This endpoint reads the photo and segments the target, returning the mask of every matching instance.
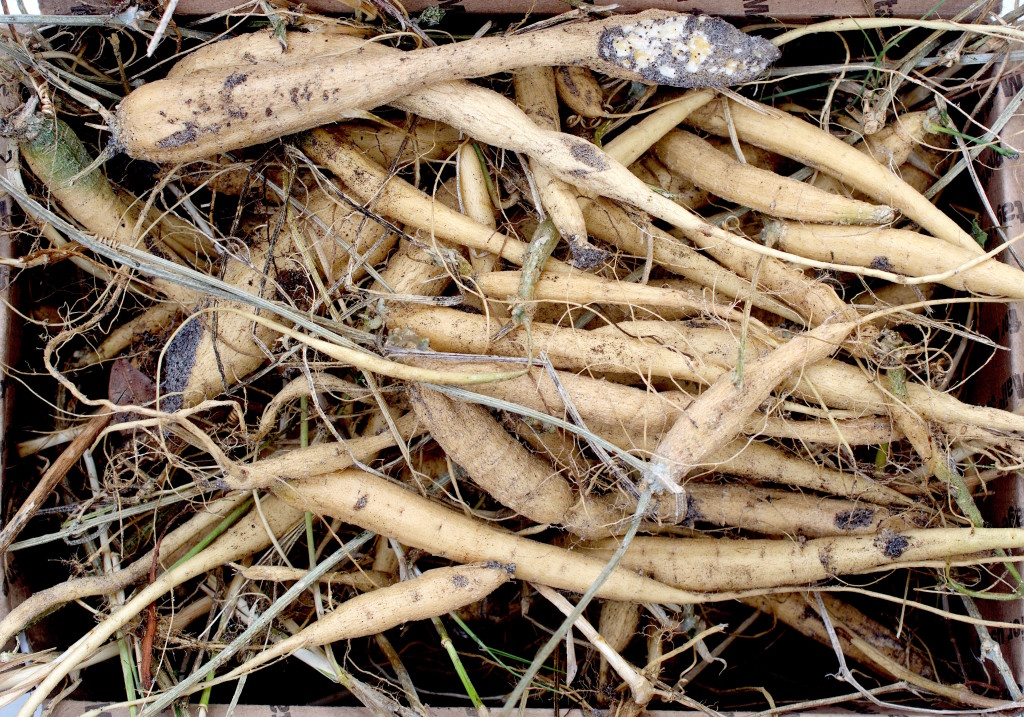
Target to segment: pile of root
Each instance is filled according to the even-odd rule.
[[[1013,13],[994,22],[979,1],[954,20],[842,19],[795,27],[767,23],[738,32],[721,21],[654,12],[634,17],[582,5],[564,15],[506,23],[433,10],[412,17],[382,1],[337,18],[257,4],[201,18],[129,10],[117,16],[43,19],[0,30],[0,187],[9,197],[6,302],[23,324],[22,356],[4,368],[14,403],[0,533],[11,609],[0,621],[0,704],[22,699],[20,717],[54,697],[124,705],[140,716],[219,703],[362,704],[374,714],[424,715],[445,704],[510,715],[525,707],[575,707],[633,716],[648,708],[787,712],[843,703],[972,711],[1020,710],[1021,691],[999,646],[1020,632],[1004,609],[1024,595],[1016,554],[1024,542],[1011,492],[1024,456],[1024,422],[1002,387],[1018,321],[1008,304],[1024,299],[1024,264],[1015,263],[1012,205],[988,200],[1013,169],[1022,29]]]

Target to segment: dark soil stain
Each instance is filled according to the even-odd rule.
[[[875,514],[875,510],[870,508],[859,508],[853,510],[840,512],[836,515],[835,522],[836,527],[842,530],[853,530],[870,526]]]
[[[909,542],[906,537],[891,530],[883,530],[881,534],[875,539],[874,543],[888,559],[899,559],[909,546]]]
[[[469,580],[463,575],[457,574],[451,577],[451,581],[454,586],[458,588],[467,588],[469,585]]]
[[[883,256],[877,256],[872,259],[869,265],[870,268],[883,271],[892,272],[895,271],[887,258]]]
[[[569,145],[571,154],[575,160],[595,171],[603,171],[608,169],[609,165],[607,160],[597,148],[573,139],[566,138],[562,140]]]
[[[247,73],[239,72],[232,72],[227,78],[224,83],[224,89],[229,92],[233,89],[247,80]]]
[[[172,412],[182,408],[182,392],[189,382],[195,362],[196,351],[204,333],[204,328],[199,320],[193,319],[188,321],[174,337],[167,348],[163,371],[163,381],[160,394],[167,396],[161,400],[160,410]]]

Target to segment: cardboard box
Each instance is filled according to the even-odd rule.
[[[709,14],[727,17],[768,17],[779,20],[800,20],[809,17],[854,17],[859,16],[920,18],[925,16],[951,18],[971,5],[970,0],[946,0],[937,8],[938,0],[818,0],[812,3],[801,0],[624,0],[614,3],[609,0],[596,0],[595,5],[616,5],[622,13],[652,8],[698,14]],[[417,13],[428,7],[439,5],[448,11],[490,15],[555,14],[567,11],[570,7],[561,0],[411,0],[403,4],[410,13]],[[120,11],[125,4],[116,0],[38,0],[40,13],[56,15],[106,14]],[[175,11],[181,15],[206,15],[240,6],[239,0],[180,0]],[[308,0],[305,5],[314,10],[327,13],[349,13],[357,0]]]
[[[988,337],[999,347],[972,380],[972,400],[976,403],[1018,412],[1024,407],[1024,302],[979,304],[979,332]],[[1007,238],[1018,236],[1024,231],[1024,156],[1014,158],[986,149],[975,166],[995,215],[995,219]],[[990,634],[999,645],[1019,685],[1024,681],[1024,601],[979,601],[979,607],[986,618],[1021,625],[1018,629],[1000,628],[991,630]],[[990,487],[990,494],[981,506],[987,522],[994,527],[1020,528],[1024,523],[1024,476],[1019,472],[1002,477]],[[984,119],[986,126],[995,121],[1024,86],[1024,76],[1019,70],[1001,78]],[[1014,148],[1024,149],[1024,111],[1018,110],[999,134]],[[987,214],[985,227],[989,234],[989,247],[1002,240]],[[1016,265],[1016,261],[1008,248],[1001,256],[1002,261]],[[1016,256],[1024,261],[1024,245],[1016,243]]]

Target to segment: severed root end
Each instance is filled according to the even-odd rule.
[[[595,247],[583,238],[576,236],[565,236],[569,245],[572,259],[568,262],[576,268],[586,270],[595,268],[604,262],[609,257],[609,252]]]
[[[678,14],[667,18],[648,19],[604,30],[599,40],[599,53],[601,58],[640,75],[651,83],[688,88],[729,86],[753,80],[780,57],[779,49],[766,39],[745,34],[722,19],[704,16]]]

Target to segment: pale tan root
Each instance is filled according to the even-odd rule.
[[[639,257],[647,256],[647,242],[653,241],[653,256],[656,262],[670,270],[711,286],[734,298],[745,300],[750,293],[749,279],[756,276],[761,290],[753,293],[752,304],[793,321],[795,315],[818,322],[825,317],[844,310],[843,304],[831,287],[809,279],[801,273],[770,257],[764,257],[741,247],[695,235],[691,238],[726,268],[722,268],[691,249],[674,237],[646,221],[640,224],[619,207],[605,199],[581,199],[589,230],[600,239]]]
[[[614,651],[620,653],[625,649],[636,635],[640,614],[640,605],[636,602],[628,602],[607,600],[602,602],[598,626],[598,631]],[[599,670],[599,685],[603,688],[609,682],[608,661],[602,654]]]
[[[273,330],[235,313],[219,312],[214,325],[213,316],[205,315],[188,319],[193,325],[188,333],[181,331],[169,346],[171,364],[184,366],[188,376],[181,389],[181,404],[186,407],[194,406],[234,386],[268,360],[268,353],[278,336]],[[268,258],[268,245],[264,241],[252,247],[249,254],[252,266],[229,257],[223,280],[234,287],[252,295],[270,298],[276,294],[275,273],[265,277],[262,270]],[[244,305],[218,301],[217,306],[228,306],[245,311]],[[168,380],[165,386],[173,392],[178,387]],[[285,243],[289,249],[292,243],[281,236]],[[200,330],[197,337],[193,331],[196,327]]]
[[[357,461],[368,461],[379,452],[396,444],[396,436],[386,428],[376,435],[366,435],[348,440],[343,443],[323,443],[281,452],[248,464],[235,464],[230,471],[226,471],[222,479],[229,487],[245,489],[265,488],[280,483],[338,471],[355,465]],[[398,418],[395,423],[403,440],[410,440],[423,431],[423,427],[413,414],[409,413]]]
[[[644,183],[654,187],[659,187],[670,196],[673,201],[690,210],[696,212],[706,207],[711,203],[712,195],[705,189],[698,187],[688,180],[672,172],[655,156],[648,154],[630,166],[629,170]]]
[[[877,649],[887,655],[895,662],[908,665],[909,669],[925,677],[931,677],[933,673],[927,657],[909,644],[909,639],[901,643],[888,628],[835,597],[823,592],[821,597],[832,619],[840,621],[845,627],[871,642]],[[771,616],[820,644],[831,647],[831,641],[817,612],[816,602],[812,596],[801,593],[783,593],[781,594],[742,598],[743,602]],[[836,631],[845,656],[873,669],[881,668],[851,643],[845,631]]]
[[[640,673],[638,669],[623,658],[618,652],[614,650],[592,625],[581,615],[574,619],[573,627],[590,642],[599,653],[615,670],[630,689],[632,703],[641,707],[648,704],[655,695],[654,687],[648,677]],[[564,615],[569,618],[573,615],[574,606],[561,594],[544,585],[534,584],[533,586],[539,594],[548,600]]]
[[[148,551],[124,568],[109,574],[71,579],[53,587],[38,591],[16,606],[0,622],[0,647],[7,644],[10,639],[33,621],[72,601],[100,595],[109,595],[138,581],[148,575],[153,563],[153,551]],[[245,494],[233,493],[209,504],[194,514],[188,521],[166,534],[160,542],[159,563],[163,565],[173,562],[176,557],[215,526],[247,498]]]
[[[167,633],[170,634],[183,630],[189,625],[202,617],[207,617],[216,604],[212,596],[207,595],[191,602],[184,607],[176,610],[170,617],[168,622]]]
[[[832,354],[855,328],[853,323],[825,324],[793,338],[766,356],[744,364],[742,377],[727,373],[722,375],[690,405],[663,438],[648,468],[650,475],[666,488],[674,491],[683,475],[738,435],[754,410],[768,397],[778,384],[804,367]]]
[[[480,251],[486,251],[500,256],[520,266],[526,254],[526,243],[480,224],[434,200],[397,177],[388,177],[384,169],[369,160],[351,144],[323,130],[317,130],[303,136],[302,148],[311,158],[327,167],[360,201],[368,202],[372,200],[375,211],[440,238]],[[552,262],[546,266],[550,270],[559,266],[568,267],[560,262]]]
[[[740,150],[746,164],[765,170],[776,173],[784,167],[788,160],[780,155],[750,144],[740,143]],[[713,147],[731,157],[738,159],[734,145],[727,138],[711,137],[706,139]]]
[[[254,509],[202,551],[186,562],[168,571],[139,591],[66,650],[61,661],[51,667],[47,675],[23,707],[24,717],[28,717],[78,664],[99,648],[112,636],[132,620],[149,604],[169,590],[194,577],[263,549],[272,543],[267,528],[277,535],[281,535],[303,517],[301,512],[274,498],[263,498],[261,513]]]
[[[838,576],[869,572],[881,567],[899,568],[902,564],[1024,546],[1024,530],[1013,529],[932,528],[900,532],[884,530],[879,535],[826,537],[803,541],[784,539],[705,539],[636,537],[625,554],[623,564],[651,575],[658,581],[681,588],[712,591],[747,590],[788,586],[799,587]],[[605,557],[617,547],[614,538],[576,548]]]
[[[934,239],[912,231],[886,228],[861,228],[777,222],[765,225],[765,234],[777,239],[784,250],[806,258],[885,271],[908,277],[935,277],[930,280],[958,290],[1017,299],[1024,299],[1024,271],[992,257],[972,266],[978,257],[976,253],[938,243]]]
[[[403,544],[461,563],[495,560],[505,565],[516,565],[515,578],[581,593],[585,592],[605,566],[603,561],[514,535],[451,510],[387,481],[354,469],[277,488],[279,494],[300,509],[331,516],[396,539]],[[628,601],[640,593],[653,602],[685,603],[705,601],[706,595],[671,588],[627,570],[615,569],[597,592],[598,597]]]
[[[917,191],[923,193],[930,189],[937,180],[940,172],[950,154],[936,151],[919,149],[911,153],[911,160],[901,165],[898,171],[903,180]]]
[[[755,441],[740,439],[727,444],[708,458],[708,462],[716,472],[730,474],[761,481],[803,488],[880,505],[905,506],[911,502],[900,493],[865,477],[821,466],[809,460],[800,459],[780,449]],[[841,424],[834,426],[824,421],[826,427],[834,432]]]
[[[815,306],[812,311],[800,312],[816,324],[835,313],[845,311],[845,306],[828,286],[805,279],[802,274],[788,269],[778,261],[765,260],[753,244],[710,225],[668,199],[653,192],[621,165],[613,162],[592,144],[571,136],[539,128],[515,105],[500,95],[465,82],[451,82],[414,92],[394,102],[399,108],[446,122],[489,144],[522,152],[546,164],[556,176],[588,193],[602,194],[631,204],[677,226],[702,247],[727,246],[711,252],[739,274],[750,277],[757,273],[770,291],[792,293]],[[549,261],[547,265],[549,271],[557,267],[557,263]]]
[[[1009,703],[1002,700],[976,695],[964,685],[954,685],[950,686],[931,680],[926,679],[904,667],[876,649],[872,644],[850,630],[851,643],[876,663],[882,666],[885,671],[912,686],[929,691],[949,701],[960,703],[984,710],[1005,709]]]
[[[221,678],[226,681],[248,673],[262,665],[300,649],[325,645],[338,641],[373,635],[404,623],[436,617],[482,599],[510,579],[511,567],[491,562],[480,565],[467,565],[429,570],[419,577],[377,589],[349,599],[296,634],[265,649]]]
[[[649,220],[640,221],[629,216],[623,209],[612,202],[602,199],[580,198],[579,202],[584,214],[589,232],[599,239],[632,255],[643,258],[647,256],[649,248],[654,263],[734,299],[745,300],[749,297],[752,305],[795,322],[801,321],[801,314],[790,309],[773,295],[763,291],[752,291],[750,283],[651,224]]]
[[[120,103],[112,123],[118,141],[131,156],[152,161],[194,161],[214,154],[260,143],[337,121],[359,109],[368,109],[393,102],[421,88],[463,77],[480,77],[533,65],[581,64],[615,76],[641,81],[645,76],[627,68],[623,62],[603,59],[598,47],[600,34],[635,20],[614,16],[584,23],[565,23],[526,34],[476,38],[405,53],[369,43],[360,48],[358,39],[351,54],[297,64],[279,64],[245,72],[230,67],[207,70],[188,77],[152,81],[136,89]],[[667,20],[672,15],[659,11],[645,11],[644,20]],[[364,82],[370,74],[390,78],[388,83]],[[249,110],[243,121],[238,116],[239,107]],[[272,104],[269,114],[262,110]]]
[[[363,151],[372,162],[389,166],[396,158],[401,166],[420,161],[446,159],[460,147],[460,136],[458,131],[444,124],[427,120],[419,120],[409,129],[389,124],[382,125],[358,123],[343,125],[343,131],[347,139]],[[193,164],[181,179],[194,186],[201,185],[218,193],[239,196],[248,184],[250,191],[259,186],[259,179],[253,172],[252,162],[229,162],[216,157],[193,170]],[[263,177],[281,187],[286,183],[286,177],[280,168],[271,166],[263,169]],[[280,204],[280,197],[272,192],[265,195],[264,200],[270,203]],[[304,182],[307,174],[300,169],[299,179]]]
[[[617,429],[627,427],[638,432],[647,431],[661,435],[692,399],[681,392],[660,392],[648,391],[605,380],[563,371],[555,371],[559,381],[587,424],[605,423]],[[566,418],[566,408],[558,391],[543,368],[533,367],[526,375],[498,383],[472,387],[473,392],[503,400],[561,418]],[[416,364],[439,368],[450,363],[435,360],[416,358]],[[484,370],[491,370],[502,365],[482,361],[468,365],[479,366]]]
[[[874,382],[856,367],[834,360],[829,360],[806,368],[799,381],[786,386],[797,394],[811,400],[817,393],[828,407],[878,413],[889,400]],[[994,431],[1024,432],[1024,416],[994,408],[966,404],[949,395],[920,384],[908,382],[906,406],[921,418],[943,425],[958,424]]]
[[[855,147],[869,155],[877,162],[891,171],[895,171],[909,160],[911,153],[924,142],[930,135],[934,137],[934,133],[939,113],[935,108],[923,111],[908,112],[894,118],[885,128],[874,134],[865,136],[863,150],[859,143]]]
[[[860,418],[837,418],[831,421],[826,418],[797,420],[771,415],[752,418],[743,429],[744,434],[748,436],[792,439],[811,444],[840,445],[874,445],[894,442],[901,439],[902,435],[886,416],[871,416]]]
[[[462,466],[474,481],[499,502],[539,524],[560,525],[573,534],[583,537],[605,536],[622,532],[621,522],[629,515],[616,508],[613,497],[576,496],[568,482],[550,464],[531,453],[503,429],[487,410],[477,405],[454,400],[425,388],[418,388],[413,391],[414,408],[433,436],[453,461]]]
[[[459,190],[464,212],[470,219],[493,230],[497,227],[495,215],[496,209],[491,200],[483,167],[473,146],[467,142],[459,151]],[[470,261],[475,273],[492,272],[499,263],[499,258],[491,252],[483,252],[470,249]]]
[[[931,692],[948,700],[985,710],[999,707],[1006,703],[974,694],[965,685],[946,685],[934,681],[930,663],[926,656],[912,646],[903,646],[888,629],[848,605],[825,593],[819,593],[828,613],[845,656],[852,658],[878,672]],[[831,640],[825,629],[816,600],[811,595],[792,594],[782,597],[753,599],[763,603],[746,600],[749,604],[770,613],[821,643],[831,647]]]
[[[558,370],[557,376],[588,425],[598,430],[608,428],[607,436],[626,449],[653,450],[655,444],[648,443],[658,439],[693,399],[679,392],[655,392]],[[887,418],[873,417],[836,420],[835,425],[826,420],[809,420],[795,421],[772,416],[758,416],[751,419],[743,429],[746,434],[783,438],[800,438],[809,443],[871,445],[899,440],[900,436]],[[528,375],[496,383],[471,387],[473,392],[500,399],[558,417],[565,417],[565,407],[558,392],[542,369],[532,369]],[[448,362],[416,358],[416,364],[438,368],[448,366]],[[504,365],[482,362],[473,364],[484,370],[500,370]],[[855,491],[850,497],[861,497]]]
[[[615,162],[594,145],[570,135],[543,130],[532,123],[518,107],[494,92],[466,83],[447,83],[416,92],[396,101],[398,107],[453,124],[486,143],[525,153],[543,163],[557,176],[589,195],[601,195],[630,204],[679,228],[691,240],[738,274],[747,277],[757,275],[768,290],[782,294],[792,293],[815,308],[803,314],[814,325],[837,313],[854,317],[831,288],[808,279],[775,259],[787,256],[720,229],[652,190],[620,164]]]
[[[426,389],[418,389],[415,401],[416,409],[433,436],[455,462],[462,466],[478,485],[504,505],[540,524],[560,525],[577,536],[592,537],[620,534],[633,506],[630,500],[613,495],[576,497],[569,484],[550,464],[532,454],[510,436],[483,407],[452,400]],[[802,534],[812,536],[873,533],[882,526],[897,530],[913,526],[884,508],[854,501],[821,498],[739,485],[709,485],[691,482],[687,484],[687,510],[678,516],[674,501],[660,501],[656,507],[659,521],[696,520],[774,535]]]
[[[389,331],[401,330],[429,340],[430,349],[440,351],[522,357],[529,356],[531,341],[533,356],[544,350],[555,367],[582,370],[633,373],[643,376],[661,376],[706,383],[703,366],[684,355],[671,350],[648,346],[630,338],[590,337],[587,332],[534,322],[528,331],[522,328],[514,330],[495,342],[490,339],[499,327],[485,317],[445,308],[410,306],[391,308],[386,319]]]
[[[270,255],[267,243],[258,243],[250,247],[246,263],[230,257],[224,276],[225,282],[255,296],[273,298],[277,292],[276,278],[290,271],[302,276],[310,272],[321,272],[333,283],[334,274],[353,258],[342,247],[347,244],[355,253],[372,252],[368,259],[372,263],[391,247],[386,241],[374,249],[377,240],[386,237],[385,229],[376,223],[367,221],[317,187],[310,193],[306,210],[297,221],[286,221]],[[190,407],[229,388],[249,375],[268,359],[265,347],[271,348],[279,334],[265,325],[253,322],[247,313],[222,312],[217,318],[215,347],[211,317],[202,318],[203,331],[195,348],[193,362],[189,369],[189,380],[183,388],[183,404]],[[224,305],[242,308],[232,302]],[[309,267],[307,259],[316,263]]]
[[[260,417],[258,427],[250,440],[250,444],[258,445],[277,427],[279,415],[283,407],[292,401],[320,393],[333,392],[347,395],[352,400],[366,399],[372,395],[369,389],[326,372],[313,372],[310,377],[303,375],[295,378],[278,391],[266,406]]]
[[[329,286],[344,277],[350,285],[365,276],[367,268],[382,262],[397,241],[397,236],[378,223],[363,216],[321,187],[315,186],[305,195],[301,211],[290,209],[283,235],[278,237],[278,242],[287,242],[284,246],[275,246],[275,258],[287,256],[290,252],[297,261],[311,254],[316,263],[311,268],[318,268]],[[300,241],[305,245],[305,251],[294,244]]]
[[[536,453],[545,457],[556,466],[563,470],[577,482],[581,481],[592,464],[580,447],[570,435],[554,427],[529,419],[507,415],[503,423]]]
[[[355,569],[348,573],[334,572],[326,573],[320,578],[320,582],[352,587],[359,591],[375,590],[390,585],[395,582],[392,574],[370,570]],[[254,565],[247,567],[240,567],[239,572],[245,579],[259,581],[288,582],[300,580],[307,574],[306,570],[284,566],[266,565]]]
[[[387,126],[345,126],[345,137],[365,153],[370,160],[379,164],[389,165],[397,159],[401,166],[412,162],[449,158],[459,147],[461,139],[457,130],[442,123],[419,119],[410,129]],[[399,149],[405,146],[399,156]]]
[[[817,537],[851,535],[874,535],[881,529],[898,531],[917,527],[915,523],[894,511],[866,502],[800,494],[787,491],[752,487],[741,483],[723,484],[708,484],[690,481],[684,485],[686,496],[686,522],[701,522],[723,527],[731,527],[772,536],[798,536]]]
[[[390,257],[380,274],[381,278],[394,293],[400,295],[437,296],[444,292],[451,280],[451,275],[446,269],[437,265],[429,252],[413,243],[404,239],[400,241],[398,250]],[[375,281],[372,287],[374,291],[384,293],[388,290],[379,282]],[[453,246],[438,239],[435,245],[443,250],[450,250]]]
[[[114,358],[138,338],[145,334],[157,334],[171,325],[181,308],[173,302],[161,302],[144,311],[139,315],[120,325],[106,336],[102,343],[95,349],[83,352],[75,358],[74,366],[80,368],[102,362]]]
[[[727,200],[769,215],[810,222],[846,224],[881,224],[891,222],[895,216],[892,209],[885,206],[877,206],[825,192],[814,187],[741,162],[718,150],[708,142],[688,132],[676,130],[665,136],[656,147],[657,155],[671,171]]]
[[[693,478],[715,473],[734,475],[755,481],[797,487],[880,506],[906,507],[914,503],[911,499],[893,489],[862,476],[824,467],[812,461],[799,458],[783,450],[761,442],[740,437],[706,458],[706,464],[690,473]],[[661,439],[661,433],[646,433],[630,431],[625,426],[607,426],[596,421],[588,427],[598,435],[624,450],[651,457]],[[806,422],[822,432],[831,432],[831,443],[838,444],[837,428],[846,437],[856,437],[856,427],[851,428],[848,422],[838,421],[833,425],[825,421],[792,421],[792,431],[798,439],[806,441],[805,429],[799,427]],[[884,419],[886,431],[879,436],[875,425],[870,425],[871,433],[861,442],[871,445],[890,442],[894,438],[889,419]],[[744,430],[754,433],[749,425]]]
[[[795,159],[811,167],[835,176],[844,183],[883,203],[898,209],[938,238],[976,254],[982,253],[976,242],[952,220],[894,174],[874,160],[817,127],[795,117],[764,106],[755,109],[745,104],[730,102],[729,107],[732,122],[740,139]],[[687,121],[714,134],[726,136],[728,132],[721,105],[714,104],[695,111]]]
[[[116,243],[131,246],[141,244],[162,257],[178,263],[182,261],[162,239],[164,234],[176,234],[182,227],[166,225],[161,221],[149,226],[159,214],[154,209],[140,229],[146,233],[140,237],[135,234],[143,206],[142,202],[110,184],[101,169],[97,168],[79,177],[92,161],[86,149],[72,129],[62,121],[47,119],[40,120],[35,136],[19,143],[20,155],[33,174],[45,184],[50,194],[74,220],[88,231]],[[151,279],[152,285],[174,301],[186,306],[196,304],[199,299],[196,293],[161,279]],[[193,245],[199,240],[193,235]],[[194,235],[200,234],[193,227]]]
[[[785,381],[784,388],[817,407],[822,401],[830,408],[847,410],[862,414],[875,415],[885,413],[891,399],[884,394],[874,381],[857,367],[832,359],[804,367],[799,381]],[[908,382],[907,408],[923,418],[943,425],[956,424],[958,432],[965,425],[992,431],[1024,431],[1024,417],[998,409],[964,403],[949,395],[920,384]],[[686,328],[667,322],[638,321],[619,324],[628,334],[651,337],[657,347],[674,347],[678,350],[704,359],[702,366],[706,376],[712,375],[711,364],[716,362],[722,371],[730,370],[737,362],[738,353],[701,353],[701,347],[717,329],[701,329],[701,334],[691,334]],[[748,335],[747,358],[762,354],[768,349]],[[722,331],[720,340],[712,344],[722,348],[728,340],[738,341],[732,334]],[[601,328],[592,332],[606,334],[610,329]],[[695,343],[694,336],[701,336],[701,343]]]
[[[588,68],[577,66],[560,66],[555,69],[555,79],[558,96],[566,106],[576,114],[586,118],[598,118],[606,115],[603,105],[603,92],[594,75]]]
[[[550,465],[531,454],[505,431],[484,407],[450,399],[428,388],[414,387],[412,391],[413,407],[431,435],[454,462],[461,466],[478,485],[504,505],[540,524],[561,524],[574,498],[567,482],[560,478]]]
[[[250,247],[245,262],[229,257],[223,281],[252,295],[273,298],[278,290],[276,279],[290,271],[302,276],[310,272],[321,272],[333,282],[333,273],[350,259],[341,242],[357,251],[370,249],[386,232],[380,225],[366,221],[318,188],[310,194],[306,213],[295,223],[286,221],[271,253],[267,242],[259,242]],[[200,336],[190,346],[183,336],[177,350],[181,356],[177,360],[187,367],[188,379],[181,388],[183,405],[192,406],[229,388],[248,376],[267,360],[267,353],[280,334],[276,330],[252,320],[249,312],[222,312],[217,315],[215,338],[213,318],[207,315],[197,320],[202,329]],[[232,302],[218,302],[216,306],[245,308]],[[314,217],[328,227],[326,231],[313,221]],[[308,266],[306,256],[320,265]]]
[[[712,101],[717,94],[710,88],[690,91],[663,106],[623,132],[602,147],[608,156],[625,166],[631,165],[660,140],[663,136],[676,127],[692,113]]]
[[[339,50],[349,51],[352,42],[365,37],[365,30],[341,24],[317,28],[310,32],[291,31],[286,34],[287,51],[283,49],[280,40],[269,33],[251,33],[206,44],[176,62],[165,76],[172,79],[183,79],[202,71],[222,69],[226,67],[253,68],[265,65],[285,64],[305,62],[311,57],[329,56]],[[338,41],[344,36],[349,42]]]
[[[890,124],[876,133],[868,135],[854,145],[855,149],[871,157],[882,166],[901,176],[905,182],[919,192],[923,192],[924,188],[909,180],[904,167],[915,147],[921,144],[931,132],[931,128],[936,119],[931,111],[905,113],[898,117]],[[849,193],[835,177],[825,174],[820,174],[812,180],[815,186],[826,191],[844,194]]]
[[[858,306],[864,306],[869,311],[879,310],[892,307],[899,307],[911,305],[931,299],[934,295],[936,285],[931,283],[918,284],[920,285],[891,284],[880,287],[869,292],[865,292],[854,298],[853,303]],[[916,315],[923,315],[927,309],[923,306],[916,306],[904,310],[899,313],[887,315],[874,319],[874,324],[880,328],[887,327],[891,328],[908,322],[907,314]]]
[[[704,314],[738,322],[743,319],[742,312],[726,306],[703,302],[700,297],[677,289],[667,289],[652,284],[648,285],[610,280],[574,270],[570,272],[545,272],[537,282],[533,300],[549,302],[564,302],[570,306],[592,303],[634,305],[657,310],[661,309],[681,311],[694,315]],[[514,296],[522,280],[522,271],[500,271],[476,276],[474,280],[478,288],[487,296],[502,299]]]
[[[546,166],[531,159],[529,165],[543,209],[548,215],[560,235],[569,245],[575,265],[581,268],[592,268],[600,263],[605,254],[591,246],[587,240],[587,231],[583,216],[576,198],[576,190],[555,177]],[[560,129],[559,114],[554,71],[552,67],[528,67],[513,74],[516,101],[530,119],[540,127],[554,132]]]

